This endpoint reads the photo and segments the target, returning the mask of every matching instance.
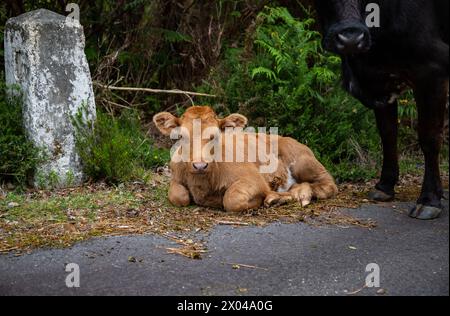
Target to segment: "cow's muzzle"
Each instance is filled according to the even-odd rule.
[[[334,26],[330,31],[329,36],[327,40],[329,49],[337,53],[342,55],[346,55],[357,54],[366,52],[370,49],[371,45],[371,38],[369,30],[364,24],[358,23],[342,23]]]

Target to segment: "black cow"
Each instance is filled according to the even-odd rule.
[[[448,93],[449,63],[449,0],[316,0],[316,8],[323,31],[324,43],[325,48],[340,55],[343,60],[342,68],[345,89],[358,99],[366,106],[374,109],[384,152],[384,160],[381,178],[374,191],[370,192],[370,199],[378,201],[386,201],[394,199],[394,188],[398,181],[399,173],[397,146],[398,120],[397,98],[406,85],[413,88],[418,110],[418,129],[420,145],[425,157],[425,175],[421,194],[416,205],[410,212],[411,217],[419,219],[433,219],[438,217],[442,211],[441,200],[444,194],[439,169],[439,155],[443,138],[444,118]],[[377,13],[367,6],[373,3],[378,4],[380,16],[380,25],[368,27],[367,20],[372,21],[372,15]]]

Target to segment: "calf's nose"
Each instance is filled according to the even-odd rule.
[[[337,34],[336,42],[336,46],[338,50],[342,53],[356,53],[360,52],[364,50],[366,45],[366,34],[363,30],[355,29],[348,29],[342,31]]]
[[[200,171],[205,171],[208,167],[208,163],[201,162],[199,163],[193,163],[193,166],[195,170]]]

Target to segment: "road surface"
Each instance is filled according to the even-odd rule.
[[[78,244],[69,249],[41,250],[16,258],[13,254],[0,256],[0,295],[226,295],[350,295],[439,295],[449,296],[449,232],[448,201],[441,219],[427,222],[410,219],[405,214],[411,204],[397,203],[364,206],[360,209],[348,211],[354,217],[377,220],[377,227],[373,229],[353,227],[348,228],[332,226],[316,227],[301,223],[295,224],[273,224],[264,228],[253,227],[237,228],[226,226],[218,226],[205,237],[209,253],[201,260],[193,260],[175,255],[167,254],[166,247],[174,247],[175,243],[157,236],[140,236],[100,238]],[[366,266],[372,262],[380,266],[380,288],[364,288],[367,275]],[[68,274],[64,269],[68,263],[76,263],[80,269],[80,288],[68,288],[65,281]],[[232,264],[250,265],[236,269]]]

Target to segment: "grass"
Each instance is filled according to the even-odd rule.
[[[18,207],[9,208],[6,202],[0,203],[0,209],[9,209],[3,219],[9,221],[24,221],[30,224],[38,223],[43,221],[48,222],[59,223],[66,222],[68,218],[67,214],[74,210],[81,216],[92,221],[96,219],[96,214],[103,208],[118,206],[134,207],[138,205],[137,199],[129,192],[116,189],[83,194],[76,192],[69,192],[67,196],[52,196],[33,197],[15,194],[9,194],[7,198],[8,203],[17,203]]]
[[[76,242],[96,236],[154,233],[166,236],[181,235],[207,231],[214,226],[221,223],[241,223],[245,226],[250,225],[265,225],[275,221],[296,222],[319,216],[321,212],[332,208],[357,206],[360,204],[350,195],[342,196],[335,200],[316,204],[310,208],[302,209],[294,205],[273,209],[263,209],[243,214],[234,214],[193,206],[185,208],[173,208],[167,200],[167,194],[169,179],[167,175],[155,174],[149,183],[124,185],[117,187],[102,185],[87,186],[82,188],[53,191],[37,191],[24,194],[9,193],[0,197],[0,252],[6,252],[10,250],[27,250],[39,247],[67,247]],[[362,225],[367,225],[348,217],[347,221]]]
[[[369,228],[374,227],[376,223],[358,219],[342,213],[340,209],[356,208],[367,202],[366,197],[367,191],[374,186],[374,181],[358,185],[352,184],[340,184],[340,193],[336,199],[317,202],[306,208],[301,208],[297,203],[277,208],[262,209],[241,214],[231,214],[216,210],[193,206],[185,208],[176,208],[171,206],[167,199],[169,177],[165,174],[151,174],[149,182],[123,185],[113,187],[105,184],[88,185],[83,187],[56,191],[34,191],[23,194],[12,193],[0,194],[0,254],[15,251],[21,252],[43,247],[68,247],[77,242],[98,236],[141,234],[158,234],[174,240],[181,246],[179,250],[172,248],[167,251],[197,259],[206,251],[204,246],[194,240],[198,233],[207,232],[216,225],[251,226],[263,226],[273,222],[282,222],[286,223],[305,222],[313,224],[329,224],[343,226],[354,225]],[[401,201],[413,201],[419,193],[421,177],[409,175],[403,178],[397,189],[399,193],[397,199]],[[448,175],[445,182],[448,188]]]

